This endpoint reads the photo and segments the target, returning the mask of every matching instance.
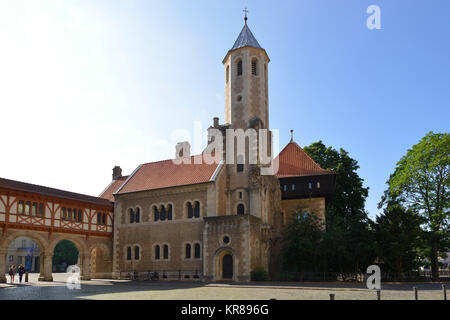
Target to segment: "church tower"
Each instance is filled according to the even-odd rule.
[[[260,128],[269,129],[268,98],[268,64],[270,60],[266,52],[259,44],[247,24],[247,17],[245,17],[245,24],[233,46],[228,52],[223,61],[225,73],[225,121],[235,129],[240,128],[246,130],[249,126],[249,122],[254,121],[258,119],[262,122]]]

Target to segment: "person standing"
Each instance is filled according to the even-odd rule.
[[[11,279],[11,283],[14,283],[15,267],[14,265],[11,265],[9,270],[9,274]]]
[[[24,264],[20,264],[17,270],[19,275],[19,283],[22,283],[22,279],[24,272],[25,274],[25,269],[23,265]]]

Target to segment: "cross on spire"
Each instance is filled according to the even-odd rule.
[[[248,19],[247,15],[249,11],[248,11],[246,7],[243,11],[245,15],[244,20],[246,25]]]

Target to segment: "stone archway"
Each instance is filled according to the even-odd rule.
[[[48,254],[46,255],[44,267],[46,276],[48,280],[45,281],[52,281],[53,279],[51,275],[52,273],[52,267],[54,251],[57,244],[64,240],[70,241],[76,246],[78,250],[80,265],[79,264],[81,274],[80,275],[81,280],[90,280],[90,260],[91,256],[85,241],[75,236],[66,235],[57,235],[50,243],[48,249]],[[50,277],[47,275],[50,274]]]
[[[48,242],[45,237],[38,233],[27,230],[11,230],[13,231],[8,231],[7,235],[4,239],[0,240],[0,283],[5,283],[7,280],[4,272],[6,268],[7,263],[6,259],[7,259],[8,248],[12,241],[19,237],[23,237],[28,238],[36,242],[39,247],[39,251],[40,255],[39,264],[40,264],[39,271],[40,272],[39,279],[41,282],[47,278],[45,273],[44,266],[45,258],[48,251]]]
[[[224,247],[217,250],[214,256],[214,281],[236,281],[238,272],[238,260],[236,255],[233,249],[228,247]]]
[[[111,278],[113,260],[112,262],[112,248],[108,247],[105,243],[97,243],[90,246],[89,250],[91,257],[90,277],[98,279],[107,278]]]

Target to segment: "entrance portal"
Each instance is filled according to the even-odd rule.
[[[222,274],[223,279],[232,279],[233,277],[233,257],[229,254],[227,254],[223,256],[223,260],[222,267],[223,267]]]

